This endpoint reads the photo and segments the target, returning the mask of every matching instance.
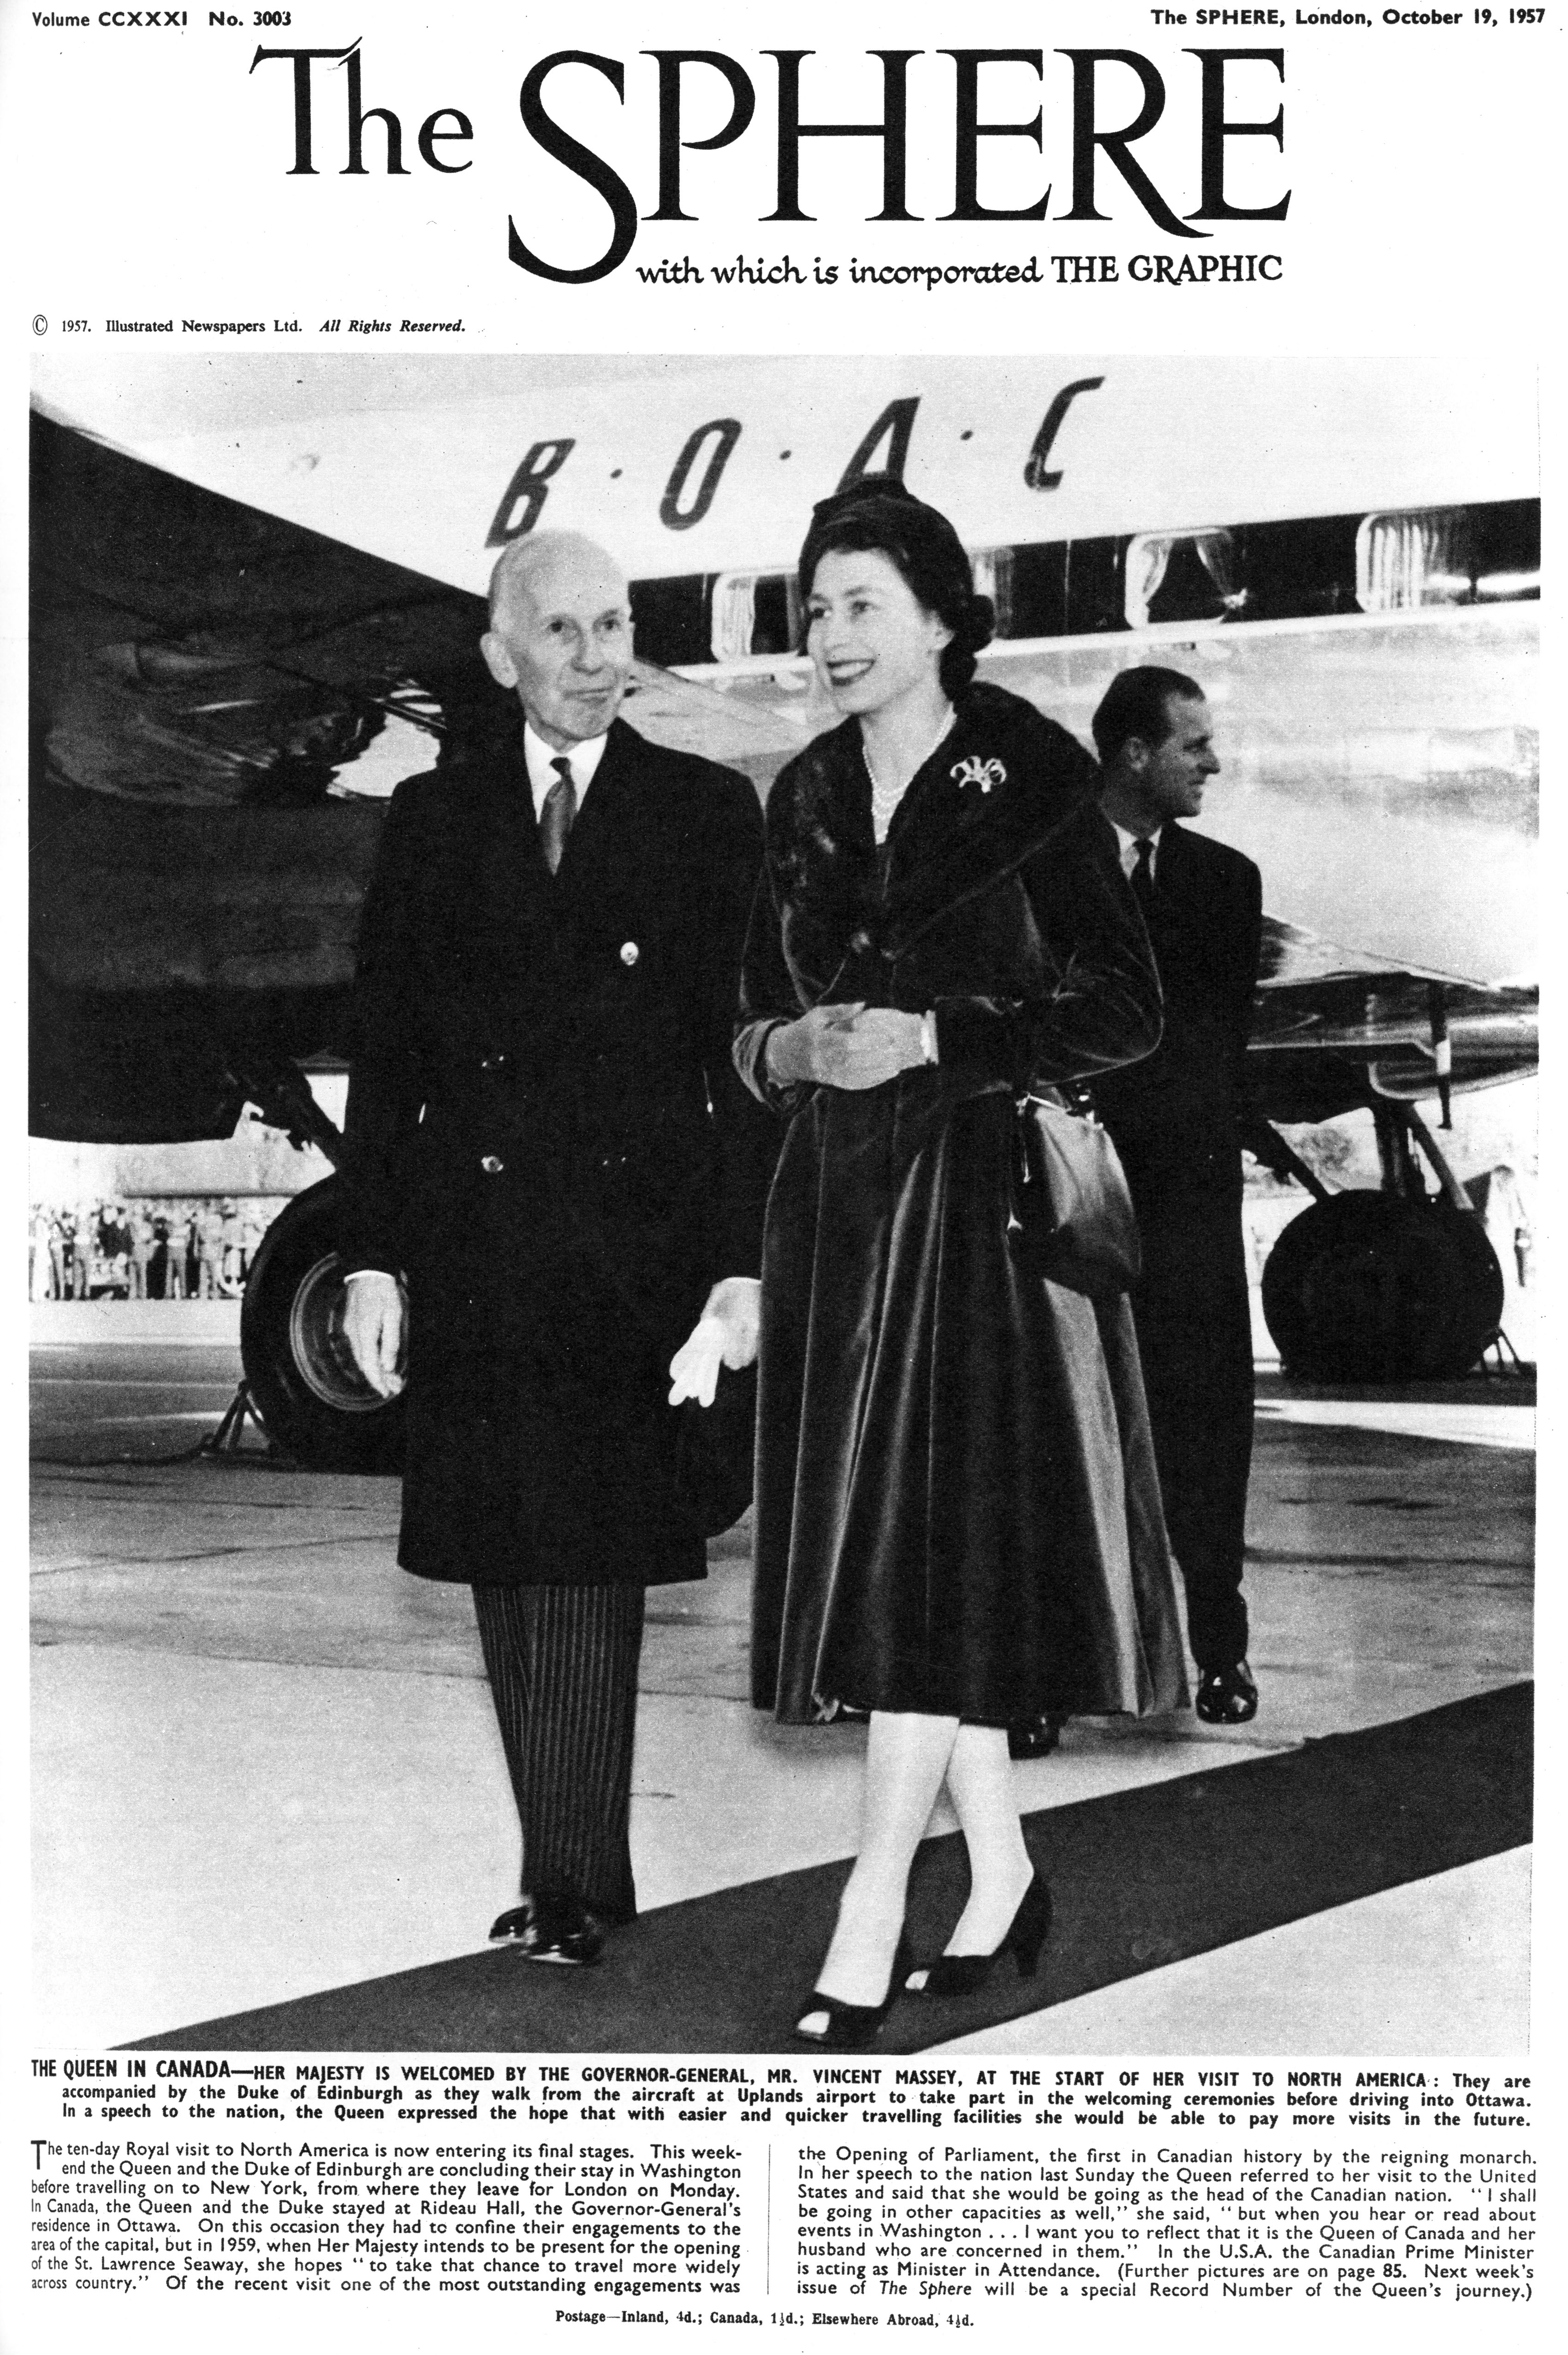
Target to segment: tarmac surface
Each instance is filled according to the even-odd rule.
[[[397,1483],[280,1470],[258,1452],[217,1461],[189,1456],[233,1396],[238,1353],[224,1346],[94,1340],[40,1348],[34,1357],[35,1926],[38,2046],[137,2040],[471,1955],[515,1882],[514,1826],[467,1594],[396,1571]],[[1529,1678],[1534,1424],[1526,1393],[1482,1384],[1414,1399],[1294,1397],[1276,1380],[1261,1388],[1247,1567],[1262,1710],[1251,1727],[1213,1730],[1182,1717],[1073,1723],[1057,1755],[1019,1767],[1020,1797],[1050,1849],[1050,1813],[1301,1753],[1308,1744],[1422,1718],[1439,1731],[1421,1774],[1442,1773],[1441,1710]],[[1484,1796],[1469,1860],[1434,1871],[1429,1849],[1319,1905],[1304,1855],[1301,1912],[1255,1932],[1234,1884],[1255,1868],[1233,1847],[1215,1855],[1214,1946],[1078,1991],[966,2038],[964,2050],[1522,2052],[1528,2042],[1528,1888],[1517,1820],[1499,1806],[1489,1846]],[[706,1899],[768,1913],[768,1884],[835,1865],[853,1849],[857,1730],[778,1728],[747,1706],[748,1525],[714,1545],[707,1582],[651,1595],[634,1787],[633,1841],[643,1913]],[[1104,1871],[1136,1875],[1138,1831],[1123,1809]]]

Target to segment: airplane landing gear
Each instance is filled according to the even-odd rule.
[[[1345,1192],[1311,1206],[1284,1230],[1264,1270],[1264,1314],[1287,1373],[1310,1381],[1361,1384],[1457,1379],[1473,1368],[1497,1335],[1503,1302],[1502,1274],[1480,1222],[1440,1199],[1419,1204],[1364,1189]]]
[[[1330,1383],[1367,1384],[1457,1379],[1471,1369],[1498,1336],[1504,1298],[1503,1276],[1487,1235],[1413,1107],[1379,1103],[1374,1108],[1384,1178],[1383,1191],[1350,1190],[1330,1196],[1318,1187],[1319,1199],[1281,1232],[1263,1273],[1264,1316],[1287,1375]],[[1443,1186],[1436,1198],[1427,1196],[1410,1145],[1414,1135],[1432,1160]]]
[[[401,1398],[388,1401],[365,1383],[349,1352],[343,1331],[346,1269],[336,1241],[341,1182],[334,1176],[294,1197],[269,1229],[248,1276],[241,1311],[241,1356],[253,1408],[279,1449],[304,1468],[353,1473],[394,1473],[401,1468],[404,1411]]]

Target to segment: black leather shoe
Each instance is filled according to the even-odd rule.
[[[1012,1724],[1008,1727],[1008,1747],[1010,1758],[1019,1761],[1049,1755],[1058,1748],[1061,1731],[1065,1720],[1064,1713],[1048,1711],[1043,1717]]]
[[[980,1955],[942,1955],[927,1967],[912,1973],[905,1984],[911,1995],[944,1998],[973,1994],[986,1983],[1001,1954],[1012,1953],[1021,1979],[1033,1977],[1049,1930],[1053,1908],[1048,1887],[1036,1870],[1011,1925],[996,1949]]]
[[[577,1902],[524,1896],[520,1904],[499,1916],[488,1933],[492,1943],[509,1945],[524,1961],[583,1967],[599,1962],[604,1940],[595,1919]]]
[[[914,1960],[906,1929],[901,1929],[885,1994],[879,2005],[855,2006],[814,1991],[809,2007],[792,2030],[797,2041],[828,2051],[861,2051],[870,2044],[905,1985]],[[807,2024],[821,2019],[821,2028]]]
[[[1202,1670],[1195,1702],[1196,1714],[1207,1724],[1234,1725],[1249,1721],[1257,1714],[1258,1690],[1245,1658],[1224,1668]]]

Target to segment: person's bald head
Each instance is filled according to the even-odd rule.
[[[481,643],[485,662],[499,685],[516,692],[536,733],[559,750],[602,734],[616,716],[626,689],[632,658],[629,591],[622,570],[603,549],[581,535],[564,531],[525,536],[509,544],[496,563],[490,584],[490,626]]]

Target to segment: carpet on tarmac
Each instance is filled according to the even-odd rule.
[[[1031,1814],[1024,1824],[1032,1850],[1053,1887],[1056,1917],[1037,1977],[1025,1982],[1005,1960],[981,1992],[961,2002],[899,2001],[871,2049],[892,2054],[922,2050],[1334,1907],[1524,1845],[1531,1839],[1532,1685],[1521,1682],[1368,1730],[1310,1742],[1295,1751]],[[149,2036],[122,2050],[682,2053],[800,2052],[788,2036],[825,1950],[848,1864],[842,1861],[732,1887],[646,1913],[613,1936],[599,1966],[588,1970],[531,1966],[503,1947]],[[917,1955],[935,1955],[961,1908],[968,1882],[959,1836],[926,1841],[912,1873],[909,1925]]]

